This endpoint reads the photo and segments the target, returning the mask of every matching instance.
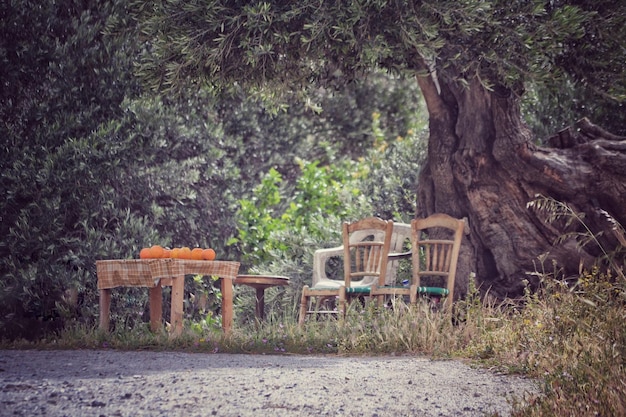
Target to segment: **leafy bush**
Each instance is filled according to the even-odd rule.
[[[121,116],[120,105],[126,95],[132,95],[135,85],[127,74],[131,62],[122,54],[129,49],[123,40],[104,40],[102,32],[113,10],[111,2],[77,2],[69,1],[42,4],[35,2],[4,3],[0,6],[3,17],[0,27],[3,61],[2,73],[3,85],[0,112],[3,122],[0,132],[3,154],[0,160],[0,187],[5,197],[0,203],[0,277],[0,330],[6,337],[21,336],[37,337],[43,332],[62,327],[66,318],[90,317],[92,323],[96,304],[93,259],[113,252],[125,257],[135,249],[132,243],[138,234],[150,238],[155,232],[143,215],[134,213],[127,205],[119,205],[124,189],[113,190],[111,180],[123,181],[124,152],[128,143],[116,140],[117,125],[107,123],[112,118]]]
[[[526,122],[539,142],[545,143],[546,139],[563,129],[574,124],[578,120],[585,117],[615,134],[622,135],[626,134],[626,123],[624,123],[624,109],[626,105],[623,99],[619,100],[613,97],[603,95],[581,83],[577,83],[570,79],[566,78],[559,80],[555,80],[548,86],[542,86],[528,85],[528,91],[523,95],[522,108]]]
[[[360,188],[362,193],[367,196],[373,207],[373,214],[384,219],[393,219],[397,221],[408,222],[414,217],[416,209],[418,177],[421,165],[425,159],[427,139],[427,131],[426,120],[416,121],[413,128],[408,130],[406,137],[398,136],[394,138],[388,138],[380,126],[380,117],[379,113],[373,113],[372,129],[375,140],[373,148],[368,152],[368,159],[363,161],[367,174],[362,176]]]

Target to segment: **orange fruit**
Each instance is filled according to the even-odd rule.
[[[203,249],[197,247],[191,250],[191,259],[196,260],[202,260],[203,258]]]
[[[180,248],[173,248],[171,251],[171,258],[172,258],[176,259],[180,257]]]
[[[140,259],[146,259],[151,257],[151,250],[148,248],[142,248],[140,251],[139,255]]]
[[[191,249],[188,247],[182,247],[181,249],[180,247],[179,258],[182,259],[191,259]]]
[[[170,249],[165,248],[163,252],[163,256],[161,257],[166,258],[171,258],[171,254],[172,250]]]
[[[163,256],[164,250],[161,246],[157,245],[153,245],[150,250],[152,258],[162,258]]]
[[[216,254],[214,250],[210,248],[208,249],[204,249],[202,252],[202,259],[207,260],[214,260],[216,256]]]

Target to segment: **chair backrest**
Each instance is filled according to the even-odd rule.
[[[411,221],[412,233],[411,239],[413,254],[413,284],[420,288],[423,284],[422,279],[427,278],[437,280],[443,280],[445,284],[439,285],[428,283],[428,286],[446,288],[448,292],[448,299],[453,301],[455,277],[461,242],[465,227],[465,221],[457,219],[445,214],[434,214],[426,218]]]
[[[411,251],[409,245],[411,241],[411,233],[412,235],[411,225],[406,223],[396,223],[394,222],[389,254],[407,254],[406,259],[408,263]],[[399,284],[397,281],[398,270],[401,261],[397,258],[390,257],[389,261],[387,265],[387,270],[385,276],[385,285],[389,285],[391,286]]]
[[[313,266],[312,287],[318,284],[324,286],[323,282],[333,281],[344,282],[344,277],[342,276],[335,279],[335,275],[328,273],[327,268],[331,259],[336,258],[342,258],[344,254],[344,250],[343,246],[333,247],[334,248],[319,249],[315,251],[313,261]],[[411,225],[406,223],[398,223],[394,222],[389,254],[407,254],[406,259],[409,260],[411,251],[407,244],[410,244],[411,234]],[[397,258],[390,256],[387,266],[385,277],[386,285],[397,285],[398,268],[401,261]],[[377,239],[382,239],[382,231],[372,229],[370,230],[362,230],[352,233],[350,237],[350,242],[356,242],[364,240],[374,233]],[[366,278],[364,284],[370,284],[377,280],[376,276],[373,281]],[[344,261],[340,261],[342,266]]]
[[[354,281],[361,281],[366,278],[377,280],[380,285],[384,285],[393,228],[393,221],[387,221],[374,217],[369,217],[350,223],[343,223],[344,265],[344,284],[348,289]],[[357,240],[351,239],[352,234],[360,233],[364,230],[369,230],[369,235],[362,236]]]

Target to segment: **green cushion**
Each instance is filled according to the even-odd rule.
[[[447,288],[435,287],[418,287],[418,294],[437,295],[441,296],[445,296],[449,295],[449,291]],[[405,289],[408,287],[402,286],[385,286],[380,288],[394,288]]]
[[[346,289],[346,293],[353,294],[357,293],[360,294],[369,294],[371,289],[370,287],[347,287]]]
[[[449,294],[449,290],[447,288],[435,287],[419,287],[418,290],[418,294],[424,294],[433,295],[446,296]]]

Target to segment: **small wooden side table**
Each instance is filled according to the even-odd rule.
[[[289,278],[282,276],[260,275],[237,275],[232,284],[241,285],[246,285],[256,289],[256,301],[255,314],[260,321],[264,318],[264,293],[266,288],[277,286],[284,286],[289,285]]]

